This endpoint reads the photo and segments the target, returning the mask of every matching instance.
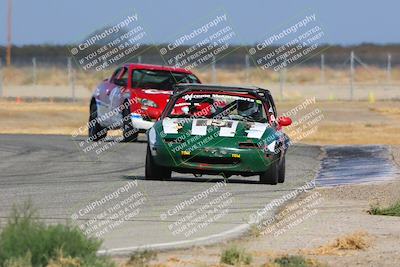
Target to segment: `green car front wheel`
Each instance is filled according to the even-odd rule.
[[[145,167],[145,179],[148,180],[167,180],[171,179],[171,175],[172,171],[169,169],[162,166],[157,165],[154,161],[153,157],[151,154],[150,148],[151,147],[147,146],[146,160]]]

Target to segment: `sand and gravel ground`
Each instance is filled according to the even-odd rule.
[[[288,213],[274,224],[285,230],[280,232],[274,231],[268,233],[256,231],[256,235],[245,236],[241,239],[207,247],[197,247],[190,249],[158,253],[157,259],[150,264],[161,266],[221,266],[219,262],[222,250],[234,245],[243,248],[253,256],[252,266],[259,266],[277,257],[284,255],[300,255],[317,261],[328,266],[400,266],[400,217],[380,216],[371,215],[367,212],[372,205],[386,206],[400,199],[400,175],[392,181],[372,184],[341,186],[333,188],[319,188],[307,193],[289,205],[289,206],[299,202],[314,194],[318,194],[319,200],[313,208],[316,212],[312,215],[303,219],[299,223],[288,228],[286,224],[279,223],[288,219],[293,213]],[[339,237],[347,237],[341,241],[356,247],[360,245],[359,249],[339,249],[335,246],[331,246]],[[400,146],[391,146],[395,164],[400,168]],[[124,262],[125,258],[117,258],[117,262]]]
[[[320,110],[324,118],[316,124],[316,131],[300,140],[299,143],[318,144],[322,145],[329,144],[400,144],[400,105],[400,101],[382,101],[373,103],[365,102],[333,101],[318,101],[295,115],[292,120],[299,120],[308,113],[316,109]],[[88,103],[83,102],[75,103],[50,102],[16,103],[12,101],[0,101],[0,133],[15,134],[59,134],[70,135],[82,126],[84,130],[88,119]],[[303,100],[290,101],[276,102],[279,114],[286,112],[301,104]],[[289,135],[292,133],[287,131]]]

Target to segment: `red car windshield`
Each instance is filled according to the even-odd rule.
[[[180,83],[200,83],[197,77],[192,74],[181,73],[168,71],[152,70],[134,70],[132,77],[132,87],[135,88],[153,89],[166,90],[172,90],[173,85]]]
[[[214,93],[208,93],[194,94],[188,93],[177,99],[173,108],[168,113],[167,117],[174,118],[186,118],[190,117],[203,118],[226,119],[235,120],[243,120],[257,122],[268,122],[268,120],[263,104],[262,100],[244,95],[237,95]]]

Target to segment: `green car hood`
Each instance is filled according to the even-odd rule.
[[[166,118],[153,125],[158,135],[158,140],[164,143],[168,142],[170,148],[177,144],[183,150],[187,149],[194,144],[196,148],[205,147],[227,147],[231,148],[260,147],[265,147],[274,143],[278,138],[275,129],[267,123],[250,122],[234,120],[202,119],[177,119]]]

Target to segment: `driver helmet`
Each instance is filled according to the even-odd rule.
[[[251,116],[259,111],[259,108],[255,101],[253,102],[242,100],[238,100],[237,103],[237,107],[238,115],[245,116]]]

